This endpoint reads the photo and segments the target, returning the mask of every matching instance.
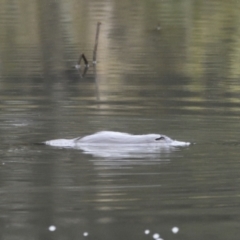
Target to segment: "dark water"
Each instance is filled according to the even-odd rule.
[[[239,131],[240,125],[240,86],[239,1],[126,1],[73,1],[36,0],[32,1],[0,1],[0,157],[0,239],[160,239],[168,240],[173,239],[239,239],[240,198],[240,155],[239,151],[240,143]],[[80,150],[62,149],[35,144],[46,140],[58,138],[70,138],[93,133],[100,130],[113,130],[138,134],[149,133],[163,133],[175,139],[195,143],[189,147],[163,152],[113,155],[87,154]],[[84,53],[91,63],[97,21],[102,22],[97,53],[98,65],[89,67],[84,77],[84,66],[78,71],[72,67],[76,62],[80,53]],[[174,227],[178,229],[177,233],[172,232]]]

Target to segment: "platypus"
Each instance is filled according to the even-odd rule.
[[[101,131],[90,135],[76,138],[72,139],[61,139],[51,140],[44,142],[47,145],[59,147],[78,147],[85,146],[90,145],[88,146],[113,145],[140,145],[173,146],[188,146],[191,144],[188,142],[174,140],[165,135],[159,134],[149,134],[135,135],[127,133],[118,132],[110,131]]]

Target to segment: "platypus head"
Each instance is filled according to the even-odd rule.
[[[170,138],[164,135],[160,135],[159,137],[154,140],[156,141],[168,143],[172,143],[170,142],[174,141]]]
[[[155,141],[160,143],[163,144],[167,144],[171,146],[189,146],[190,144],[189,142],[185,142],[179,141],[174,140],[165,135],[161,135],[157,138],[155,138]]]

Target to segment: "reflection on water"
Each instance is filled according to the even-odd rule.
[[[81,150],[85,154],[89,154],[95,157],[109,158],[114,160],[119,158],[120,159],[128,158],[129,159],[133,158],[154,159],[161,159],[161,156],[169,154],[172,152],[179,151],[183,146],[175,146],[165,144],[161,145],[155,144],[76,144],[75,139],[71,140],[65,139],[58,139],[45,142],[47,145],[62,149],[74,149]],[[189,146],[191,143],[179,142],[182,144],[187,144],[184,146]]]
[[[183,239],[239,239],[239,144],[240,70],[239,66],[240,46],[239,34],[240,28],[239,1],[147,1],[83,0],[75,1],[35,0],[27,1],[0,1],[0,180],[0,230],[2,238],[7,239],[116,239],[176,238]],[[102,130],[111,130],[144,134],[150,132],[160,132],[178,139],[184,139],[197,143],[189,148],[158,151],[135,149],[85,149],[81,151],[72,149],[59,149],[33,144],[47,139],[80,136]],[[72,68],[82,52],[88,59],[92,59],[96,30],[96,23],[102,22],[97,55],[98,63],[93,67],[76,69]]]
[[[176,151],[176,147],[168,146],[157,147],[155,146],[138,146],[134,145],[130,146],[125,145],[111,146],[93,146],[89,145],[91,146],[82,146],[79,148],[85,152],[83,153],[90,154],[96,157],[113,158],[121,158],[119,159],[128,158],[135,158],[154,159],[158,158],[157,159],[161,158],[161,154],[165,154],[170,153],[174,151]]]
[[[70,75],[63,75],[64,71],[69,68],[77,61],[79,54],[84,52],[88,59],[92,59],[97,21],[102,21],[98,52],[99,64],[97,68],[98,100],[102,101],[101,107],[105,108],[104,101],[112,101],[116,103],[129,102],[136,107],[135,101],[139,101],[139,97],[147,95],[147,101],[142,101],[143,106],[150,107],[157,101],[161,103],[156,107],[159,112],[183,110],[188,113],[197,113],[208,112],[222,115],[231,114],[239,115],[239,101],[238,97],[239,89],[239,43],[238,39],[239,25],[238,2],[214,3],[198,1],[198,4],[194,4],[187,0],[176,3],[165,1],[154,1],[146,6],[143,0],[133,5],[126,2],[120,3],[113,1],[93,1],[89,2],[81,1],[70,1],[66,4],[60,1],[34,1],[26,7],[22,2],[13,7],[11,2],[1,2],[2,17],[12,15],[11,19],[0,22],[1,38],[1,76],[16,78],[16,82],[24,82],[28,92],[32,91],[31,86],[32,81],[39,82],[46,81],[51,82],[53,78],[65,81],[69,78],[74,78],[74,74]],[[1,88],[5,91],[12,87],[10,82],[4,81]],[[92,80],[90,69],[87,81]],[[89,96],[94,97],[96,92],[92,91]],[[162,30],[156,30],[159,23]],[[136,87],[141,83],[144,89]],[[92,83],[87,87],[91,88],[95,87]],[[145,91],[154,91],[146,95]],[[80,76],[85,74],[81,72]],[[82,88],[87,86],[78,86]]]

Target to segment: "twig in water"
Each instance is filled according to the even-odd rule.
[[[85,67],[89,67],[88,61],[87,60],[84,54],[80,54],[79,59],[77,63],[74,67],[77,69],[80,69],[81,65],[81,60],[83,59],[85,66]]]
[[[82,54],[82,58],[84,62],[86,67],[90,66],[89,65],[87,60],[84,54]]]
[[[97,51],[98,43],[100,28],[101,22],[98,22],[97,25],[96,35],[95,40],[95,44],[93,54],[93,64],[96,64]]]

